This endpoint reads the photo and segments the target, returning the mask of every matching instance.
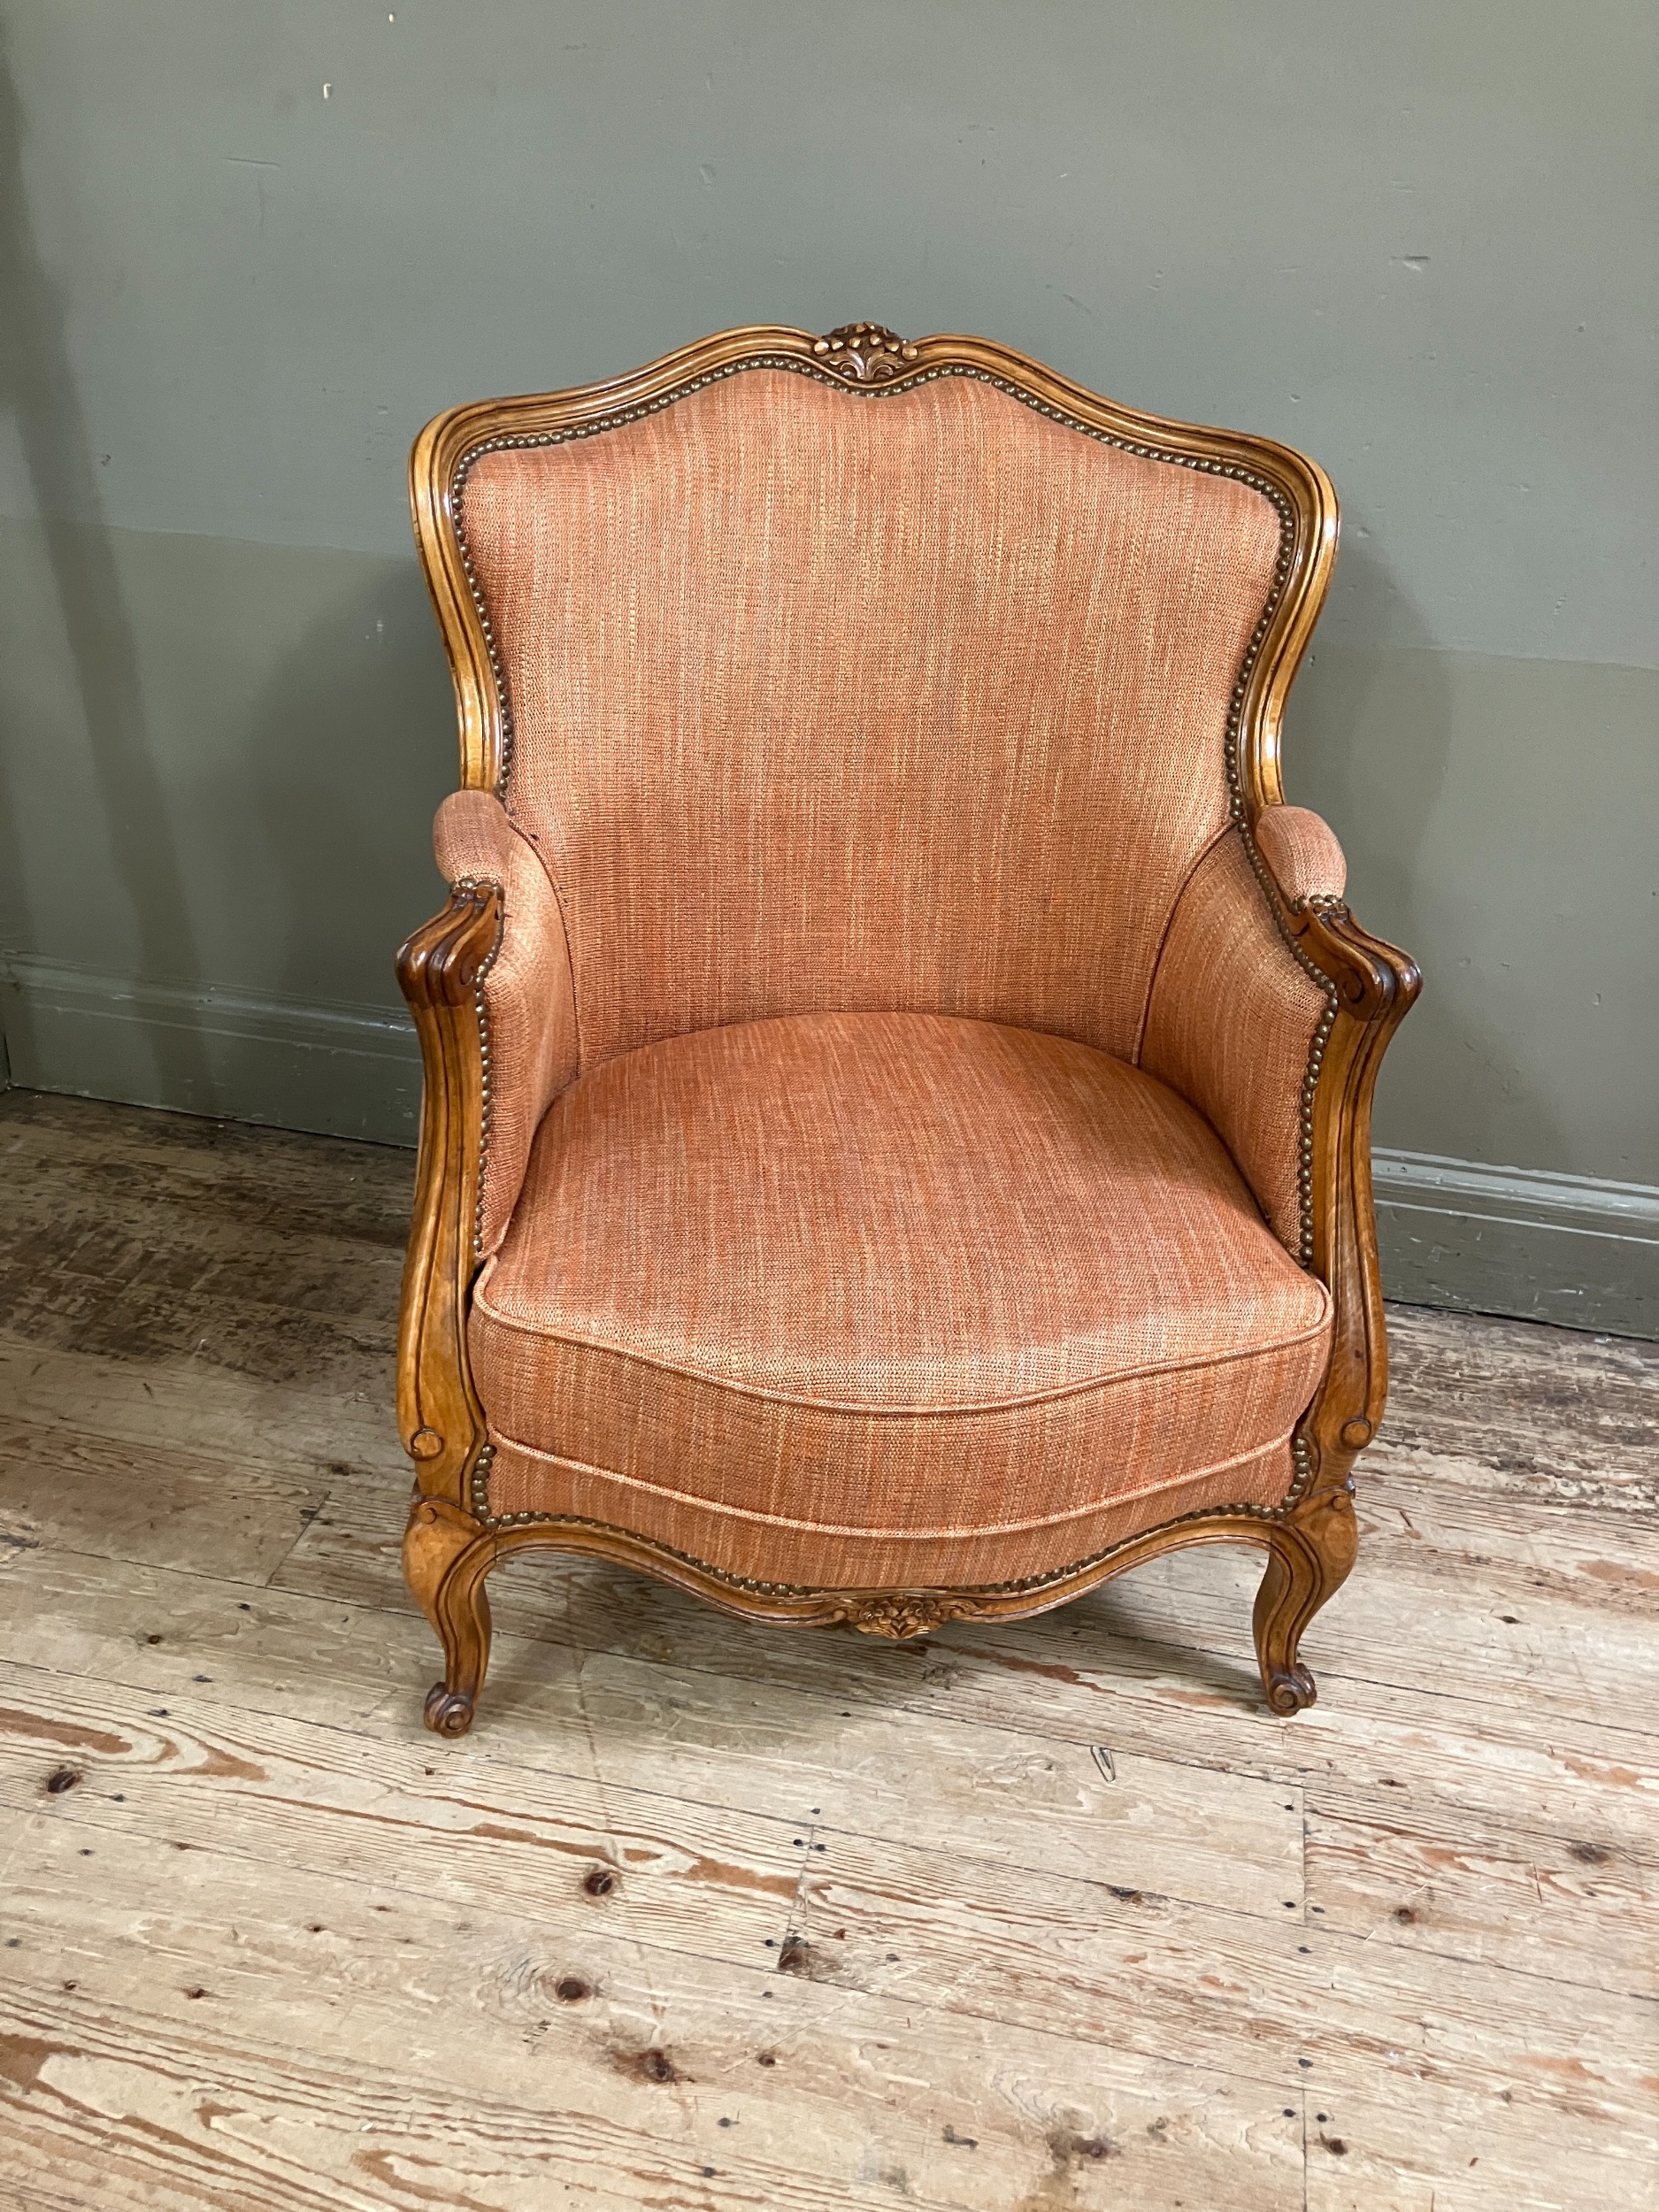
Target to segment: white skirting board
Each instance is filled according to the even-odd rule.
[[[421,1064],[411,1024],[396,1007],[320,1006],[206,988],[137,983],[14,956],[0,964],[0,1016],[16,1085],[396,1144],[412,1144],[418,1125]],[[1385,1281],[1390,1295],[1405,1302],[1502,1314],[1625,1337],[1659,1338],[1659,1188],[1379,1148],[1374,1156],[1374,1182]]]

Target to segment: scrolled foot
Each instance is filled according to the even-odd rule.
[[[424,1709],[424,1720],[427,1728],[442,1736],[458,1739],[469,1731],[474,1717],[474,1699],[470,1695],[449,1690],[444,1682],[439,1681],[433,1686],[426,1697]]]
[[[1356,1539],[1350,1479],[1305,1500],[1274,1525],[1268,1539],[1268,1561],[1254,1609],[1254,1634],[1261,1677],[1270,1710],[1283,1717],[1296,1714],[1315,1703],[1316,1687],[1311,1672],[1299,1662],[1298,1647],[1302,1632],[1317,1610],[1341,1585],[1354,1563]]]
[[[1272,1711],[1282,1716],[1293,1715],[1314,1704],[1317,1698],[1317,1686],[1310,1672],[1305,1666],[1300,1664],[1288,1671],[1274,1671],[1265,1685],[1268,1702]]]

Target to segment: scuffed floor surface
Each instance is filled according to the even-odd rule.
[[[399,1152],[16,1094],[0,1102],[0,2183],[7,2212],[852,2212],[904,2206],[1085,2212],[1622,2212],[1659,2205],[1659,1547],[1657,1348],[1415,1310],[1394,1315],[1395,1389],[1383,1440],[1363,1463],[1361,1565],[1307,1639],[1321,1702],[1287,1723],[1263,1709],[1248,1649],[1253,1559],[1192,1552],[1041,1620],[890,1647],[841,1632],[746,1630],[665,1591],[593,1565],[530,1563],[496,1578],[497,1655],[474,1736],[444,1746],[419,1724],[437,1646],[401,1587],[396,1554],[409,1481],[389,1413],[396,1301],[412,1158]]]

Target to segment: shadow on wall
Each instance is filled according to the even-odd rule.
[[[1446,859],[1429,841],[1459,733],[1448,657],[1356,531],[1345,534],[1332,603],[1292,694],[1282,749],[1286,798],[1315,808],[1331,821],[1348,853],[1350,899],[1362,924],[1410,952],[1425,971],[1424,995],[1393,1044],[1379,1080],[1376,1142],[1420,1150],[1425,1102],[1440,1096],[1435,1122],[1462,1129],[1477,1118],[1475,1111],[1444,1111],[1448,1091],[1465,1085],[1485,1093],[1514,1065],[1514,1043],[1458,987],[1456,978],[1471,950],[1444,933],[1448,902],[1434,876]]]
[[[263,689],[250,722],[246,787],[267,864],[280,876],[288,911],[270,920],[287,947],[280,987],[287,997],[308,1005],[346,1002],[403,1011],[393,969],[397,944],[442,904],[442,887],[432,856],[431,825],[435,807],[457,781],[453,699],[430,603],[412,553],[409,561],[358,587],[311,630]]]
[[[107,539],[96,526],[101,511],[96,473],[66,350],[62,305],[35,249],[21,166],[22,110],[4,49],[0,45],[0,284],[7,306],[0,329],[0,402],[12,410],[40,515],[115,872],[130,904],[137,933],[131,968],[144,979],[197,979],[201,966],[169,813],[143,717],[136,649]],[[182,1007],[177,1020],[150,1031],[158,1093],[211,1115],[219,1102],[203,1041]],[[0,779],[0,864],[14,884],[25,879],[19,828]]]
[[[1345,522],[1332,595],[1293,691],[1283,742],[1282,766],[1287,800],[1312,805],[1332,822],[1349,859],[1349,886],[1361,923],[1394,941],[1423,963],[1420,885],[1425,840],[1445,784],[1451,742],[1449,693],[1444,688],[1418,701],[1419,713],[1406,726],[1390,727],[1386,753],[1369,750],[1363,733],[1374,721],[1379,685],[1392,653],[1432,650],[1423,620],[1363,540]],[[1356,652],[1344,645],[1371,631],[1379,642]]]

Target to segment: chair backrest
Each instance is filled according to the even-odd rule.
[[[781,332],[729,333],[613,388],[442,418],[416,450],[416,509],[430,575],[441,537],[457,553],[465,590],[434,590],[449,634],[470,614],[487,654],[495,749],[472,754],[541,849],[565,908],[585,1064],[688,1029],[829,1008],[939,1011],[1048,1030],[1134,1057],[1160,945],[1179,889],[1210,842],[1261,797],[1265,672],[1306,635],[1330,560],[1317,471],[1278,447],[1130,416],[980,341],[927,340],[906,349],[861,326],[833,342]],[[459,682],[484,672],[450,634]]]

